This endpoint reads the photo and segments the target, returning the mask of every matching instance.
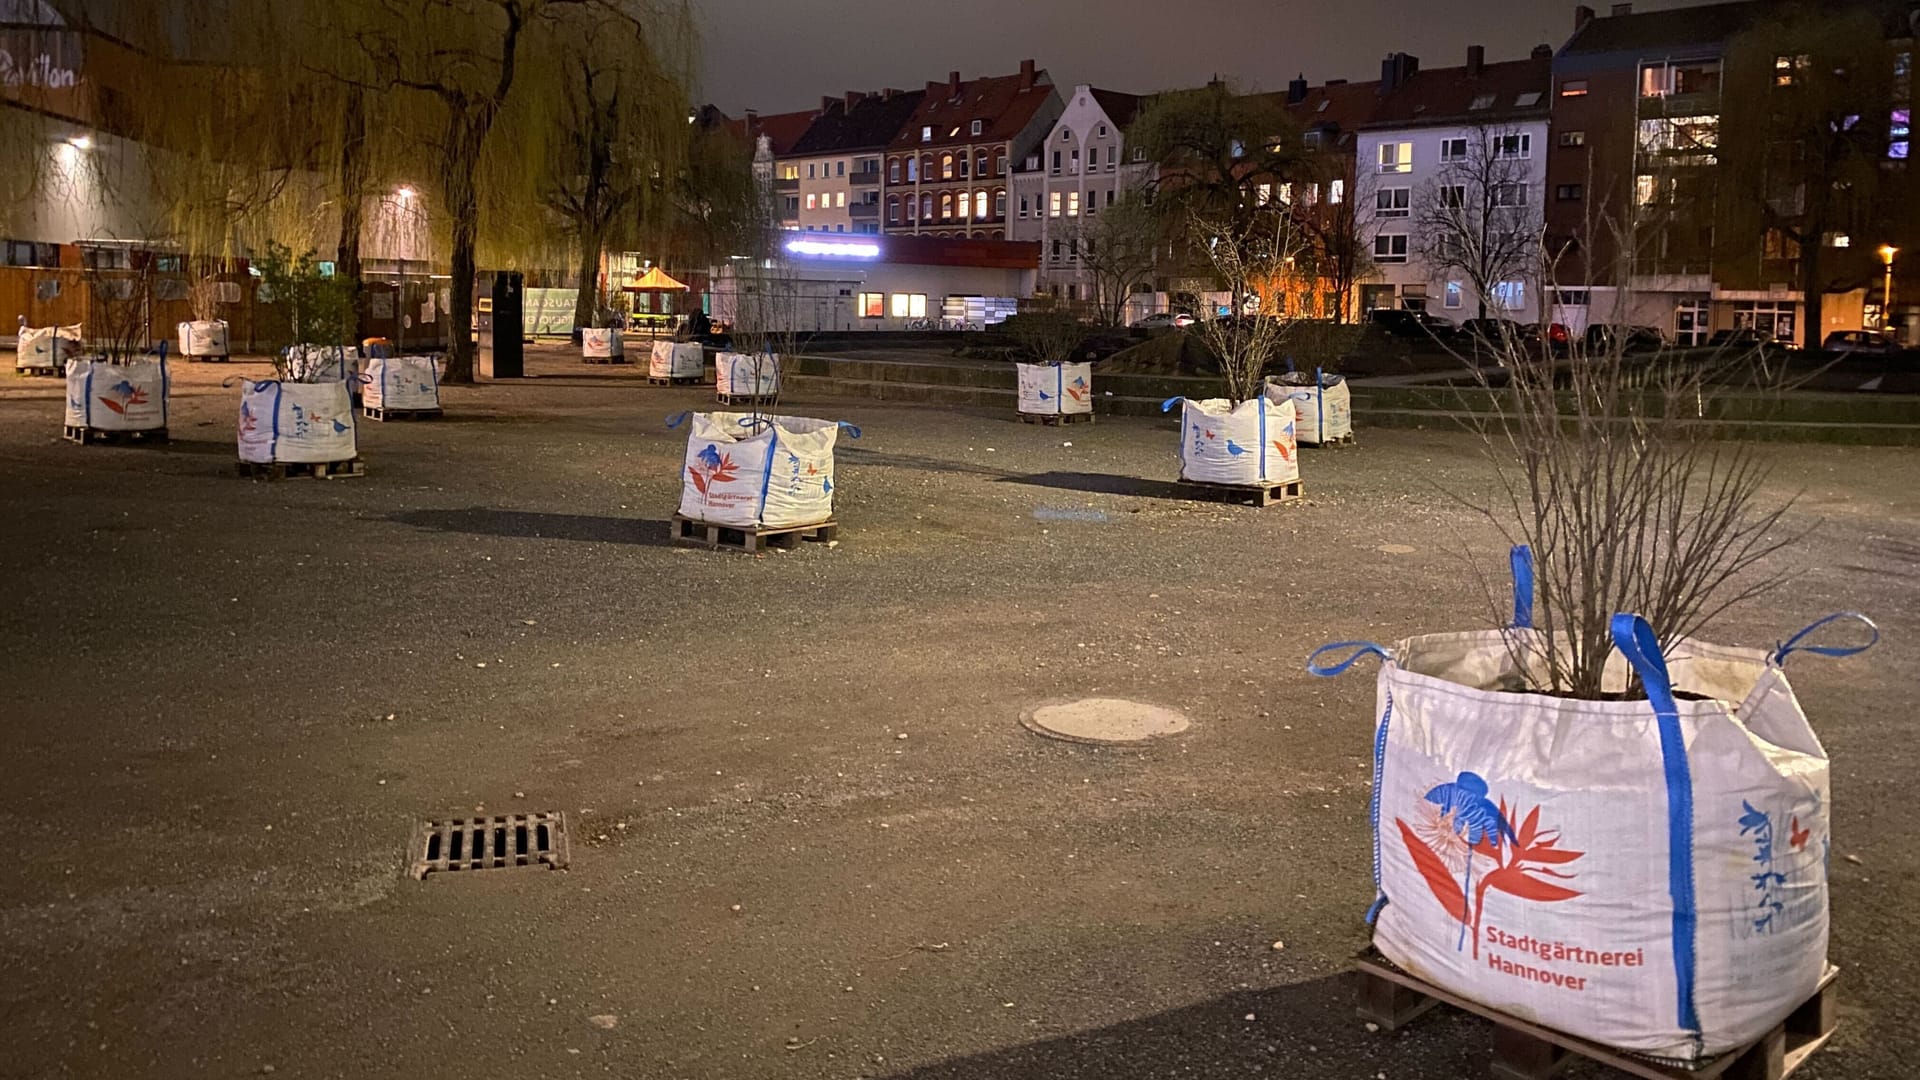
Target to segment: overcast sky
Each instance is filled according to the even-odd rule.
[[[1536,43],[1561,44],[1571,32],[1575,3],[1554,0],[944,0],[694,0],[704,35],[705,98],[735,116],[746,106],[770,113],[817,106],[819,97],[854,89],[915,88],[958,68],[964,78],[1016,72],[1020,59],[1034,57],[1063,88],[1081,82],[1138,93],[1203,83],[1214,73],[1263,89],[1279,89],[1299,71],[1312,81],[1377,79],[1380,58],[1390,51],[1412,52],[1428,67],[1459,66],[1469,44],[1485,44],[1489,61],[1523,58]],[[1641,2],[1641,10],[1681,5]],[[1592,0],[1604,14],[1608,0]]]

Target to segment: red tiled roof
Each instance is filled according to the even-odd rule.
[[[1092,87],[1090,93],[1115,126],[1123,130],[1129,127],[1141,109],[1149,99],[1145,96]]]
[[[892,142],[892,148],[901,149],[918,146],[938,146],[1013,139],[1056,94],[1050,78],[1043,68],[1035,73],[1031,85],[1022,89],[1022,75],[985,77],[959,83],[959,94],[953,94],[948,83],[928,83],[923,101]],[[973,120],[983,120],[982,134],[970,134]],[[924,143],[921,136],[922,127],[932,128],[932,138]]]
[[[1285,93],[1275,95],[1291,116],[1306,130],[1331,128],[1343,132],[1351,132],[1371,121],[1380,104],[1379,82],[1373,81],[1360,83],[1340,83],[1309,88],[1304,98],[1296,103],[1285,103]]]
[[[761,134],[768,135],[774,157],[786,155],[819,115],[818,109],[794,112],[762,115],[727,120],[725,128],[729,133],[750,143],[756,142]]]
[[[1465,67],[1416,71],[1395,89],[1379,95],[1374,113],[1364,126],[1373,128],[1404,127],[1465,123],[1501,123],[1527,119],[1543,119],[1548,116],[1552,57],[1537,57],[1524,60],[1486,64],[1475,74]],[[1485,105],[1477,109],[1472,106],[1483,101]]]

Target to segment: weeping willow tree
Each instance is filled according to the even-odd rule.
[[[661,237],[671,208],[660,182],[685,168],[688,136],[686,87],[692,84],[695,33],[691,13],[684,3],[661,3],[645,14],[628,4],[619,18],[593,4],[556,9],[537,29],[522,77],[555,93],[558,107],[543,109],[545,95],[521,94],[510,103],[500,122],[502,135],[489,153],[513,155],[501,168],[527,164],[521,145],[539,131],[547,148],[536,160],[542,168],[538,198],[558,229],[547,233],[564,241],[576,267],[580,286],[574,325],[601,326],[610,315],[598,268],[604,251],[640,247]],[[516,208],[502,205],[498,212],[510,215]]]

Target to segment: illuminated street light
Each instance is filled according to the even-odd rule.
[[[1890,244],[1883,244],[1878,251],[1885,265],[1885,274],[1883,290],[1882,325],[1883,330],[1891,329],[1893,314],[1893,263],[1899,249]]]
[[[412,187],[403,185],[397,189],[396,193],[399,199],[403,201],[410,201],[415,197],[416,193]]]
[[[67,144],[75,149],[84,151],[90,149],[93,145],[90,137],[86,135],[77,135],[66,140]]]

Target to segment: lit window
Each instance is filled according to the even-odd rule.
[[[918,161],[914,158],[909,158],[906,163],[906,178],[908,182],[917,182],[919,178],[918,167]]]
[[[885,293],[858,293],[856,310],[861,318],[879,318],[884,315]]]
[[[1806,54],[1775,56],[1775,86],[1792,86],[1803,77],[1810,65],[1810,57]]]
[[[1494,284],[1493,298],[1498,306],[1510,311],[1515,311],[1524,308],[1526,303],[1524,282],[1516,281],[1505,281]]]
[[[1080,203],[1080,192],[1076,190],[1067,193],[1067,216],[1078,216]]]
[[[1255,194],[1255,203],[1259,206],[1267,205],[1271,201],[1272,193],[1272,186],[1269,182],[1256,185]]]
[[[846,192],[837,192],[835,195],[835,204],[836,208],[844,208],[846,204]]]
[[[932,138],[932,127],[923,125],[921,133],[921,141],[924,143],[930,142]]]
[[[1060,217],[1062,212],[1063,196],[1061,192],[1056,191],[1049,194],[1049,217]]]
[[[784,179],[799,179],[798,165],[784,165],[782,175]]]
[[[1410,188],[1401,187],[1380,189],[1376,191],[1376,216],[1384,218],[1391,217],[1407,217],[1410,212]]]
[[[970,134],[974,136],[980,136],[983,132],[983,121],[979,119],[971,120],[970,130]]]
[[[944,220],[952,218],[953,209],[952,204],[953,200],[951,194],[942,194],[940,198],[940,217]]]
[[[805,196],[805,204],[807,209],[811,210],[816,208],[816,195],[811,193]]]
[[[1408,245],[1408,236],[1403,234],[1379,235],[1374,238],[1373,249],[1375,261],[1382,263],[1403,263],[1407,261]]]
[[[1585,135],[1583,130],[1560,131],[1558,138],[1559,146],[1565,148],[1576,148],[1585,146]]]
[[[1403,173],[1410,172],[1412,168],[1412,144],[1408,142],[1390,142],[1380,144],[1378,151],[1378,170],[1383,173]]]
[[[1070,151],[1069,163],[1071,172],[1078,173],[1080,166],[1080,151],[1076,148]]]
[[[953,155],[949,154],[944,154],[941,158],[940,167],[940,173],[941,179],[952,179],[954,174],[954,162]]]
[[[921,218],[924,220],[931,220],[933,215],[933,208],[932,195],[929,193],[922,195],[920,203],[921,211]]]
[[[1635,190],[1636,194],[1636,205],[1643,206],[1649,206],[1654,204],[1658,198],[1659,188],[1657,180],[1654,176],[1646,174],[1636,176]]]
[[[1888,158],[1895,160],[1908,160],[1911,140],[1911,108],[1896,108],[1890,113]]]
[[[925,316],[927,298],[925,294],[903,294],[895,293],[890,296],[891,315],[896,318],[912,318]]]
[[[988,192],[981,190],[974,193],[974,218],[983,219],[987,217],[987,206]]]
[[[1562,98],[1586,96],[1589,92],[1587,80],[1566,80],[1561,83],[1559,94]]]
[[[1850,235],[1845,233],[1829,232],[1823,236],[1826,246],[1838,248],[1847,248],[1851,246]]]
[[[1329,198],[1331,203],[1338,204],[1344,202],[1345,187],[1343,179],[1333,179],[1329,185]]]
[[[1463,287],[1461,282],[1455,281],[1449,281],[1444,284],[1443,293],[1443,306],[1448,309],[1460,309],[1463,305]]]
[[[1279,184],[1278,191],[1279,202],[1284,205],[1291,205],[1293,198],[1293,186],[1291,182]]]

